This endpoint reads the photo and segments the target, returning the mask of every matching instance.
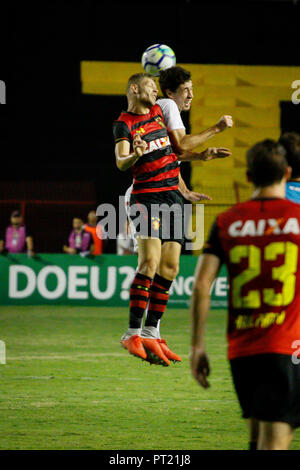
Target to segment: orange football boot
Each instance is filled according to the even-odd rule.
[[[157,340],[160,345],[161,349],[165,355],[168,359],[174,362],[181,362],[182,360],[180,356],[176,354],[172,351],[170,349],[167,345],[165,340],[163,339],[159,339]]]
[[[149,362],[155,364],[159,364],[165,366],[169,366],[170,362],[162,350],[159,343],[157,339],[141,337],[142,343],[147,353],[148,361]]]
[[[143,346],[141,337],[137,335],[132,335],[126,339],[122,340],[121,341],[122,346],[129,351],[129,353],[135,356],[145,360],[147,359],[147,354]]]

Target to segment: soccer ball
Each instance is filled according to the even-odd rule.
[[[175,66],[176,62],[176,57],[174,52],[169,46],[162,44],[156,44],[147,48],[143,54],[141,62],[143,67],[146,72],[152,74],[150,75],[158,76],[160,71]]]

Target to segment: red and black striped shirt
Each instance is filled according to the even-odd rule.
[[[132,142],[136,133],[140,134],[142,139],[147,143],[147,148],[142,157],[132,166],[133,180],[133,194],[152,192],[158,192],[178,189],[178,183],[179,165],[177,157],[173,151],[169,138],[162,111],[159,105],[156,104],[151,108],[149,113],[142,115],[129,112],[122,112],[118,119],[113,123],[113,132],[116,143],[122,140],[128,140],[131,145],[131,151],[133,151]]]

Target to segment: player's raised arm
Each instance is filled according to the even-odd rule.
[[[172,131],[171,133],[171,140],[180,151],[183,152],[195,149],[197,147],[204,144],[207,140],[225,130],[233,126],[233,120],[231,115],[223,115],[220,119],[215,125],[209,128],[198,134],[186,134],[184,130],[180,129]]]
[[[180,112],[190,110],[192,102],[194,96],[193,91],[193,84],[191,78],[191,73],[179,66],[174,66],[160,72],[159,81],[160,86],[164,99],[157,101],[162,106],[172,145],[176,153],[182,153],[193,150],[197,147],[204,144],[208,139],[233,126],[233,120],[231,115],[225,115],[221,117],[215,125],[197,134],[187,134],[184,126],[180,118]],[[172,100],[177,107],[177,111],[171,104]]]
[[[183,161],[209,161],[218,158],[224,158],[229,157],[231,156],[231,152],[229,149],[221,147],[222,148],[210,147],[205,150],[204,151],[199,153],[190,151],[185,151],[184,153],[177,155],[178,160]]]
[[[127,140],[122,140],[116,143],[115,148],[115,154],[117,167],[122,171],[124,171],[131,167],[144,153],[147,147],[146,142],[142,140],[138,133],[133,140],[133,152],[130,152],[130,142]]]
[[[179,176],[179,183],[178,188],[183,197],[187,200],[191,202],[198,202],[202,200],[209,200],[213,199],[209,196],[203,193],[199,193],[189,190],[186,185],[180,173],[179,172],[178,178]]]

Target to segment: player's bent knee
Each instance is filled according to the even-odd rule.
[[[151,278],[153,278],[157,269],[158,263],[155,259],[149,258],[151,259],[146,259],[140,262],[138,267],[138,271],[142,274],[147,276]]]
[[[159,270],[159,274],[163,277],[171,280],[175,279],[179,272],[179,264],[175,264],[167,263],[169,264],[164,264],[160,266]]]

